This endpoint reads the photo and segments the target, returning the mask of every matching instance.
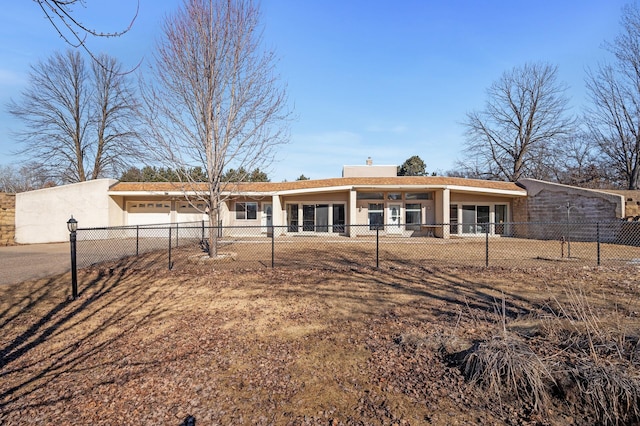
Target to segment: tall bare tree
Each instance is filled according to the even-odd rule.
[[[135,137],[133,121],[137,115],[137,106],[128,76],[121,72],[119,62],[105,55],[99,56],[101,63],[95,62],[88,68],[79,52],[70,50],[65,53],[56,53],[45,61],[31,67],[28,87],[23,91],[19,100],[9,102],[9,113],[23,122],[23,129],[13,133],[16,138],[23,145],[18,153],[40,165],[50,178],[60,182],[78,182],[108,176],[115,176],[127,165],[127,161],[135,151]]]
[[[217,225],[224,192],[233,191],[235,183],[224,181],[224,171],[231,167],[253,170],[267,166],[272,159],[275,146],[288,141],[288,124],[290,113],[287,108],[286,93],[275,71],[275,52],[263,50],[258,7],[250,0],[185,0],[181,9],[167,18],[163,26],[163,38],[157,46],[152,83],[143,84],[149,132],[146,145],[157,161],[176,170],[186,170],[199,165],[206,171],[207,192],[198,196],[207,203],[210,224]],[[210,256],[217,256],[217,233],[212,232],[209,241]],[[193,183],[188,175],[182,175],[183,184]]]
[[[104,54],[96,56],[97,61],[91,63],[93,74],[93,83],[95,90],[92,100],[93,116],[92,122],[95,138],[88,151],[93,162],[91,179],[95,179],[108,174],[114,177],[130,166],[130,162],[139,156],[137,126],[139,122],[139,105],[130,79],[126,72],[122,72],[122,66],[116,59]]]
[[[630,4],[623,7],[622,31],[612,44],[607,44],[607,49],[616,56],[613,64],[601,64],[595,71],[589,70],[587,77],[587,88],[592,104],[586,111],[585,121],[592,136],[609,166],[615,171],[623,185],[628,189],[638,189],[640,184],[640,10],[637,4]]]
[[[51,24],[60,37],[68,44],[74,47],[82,47],[98,64],[100,61],[87,46],[86,42],[88,37],[118,37],[128,32],[137,18],[139,5],[138,0],[135,13],[128,25],[122,30],[110,32],[99,31],[82,22],[73,10],[74,6],[84,6],[85,0],[35,0],[46,18]]]
[[[500,79],[492,84],[488,90],[488,99],[483,110],[468,113],[464,123],[467,137],[465,148],[465,156],[480,168],[485,178],[516,181],[522,177],[542,178],[549,172],[545,162],[551,147],[572,133],[574,124],[573,118],[567,116],[568,100],[565,96],[566,87],[557,81],[557,67],[543,63],[529,63],[504,73]]]

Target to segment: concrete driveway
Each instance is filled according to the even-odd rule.
[[[70,244],[67,242],[65,243],[22,245],[18,246],[0,247],[0,285],[14,284],[29,280],[42,278],[66,272],[70,270]]]

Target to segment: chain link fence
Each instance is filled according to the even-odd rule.
[[[421,266],[477,266],[542,267],[546,265],[625,266],[640,265],[640,222],[615,221],[603,223],[506,223],[447,224],[423,226],[351,225],[290,227],[286,226],[227,226],[211,227],[206,222],[181,223],[166,225],[78,229],[77,248],[77,265],[83,267],[109,262],[116,262],[127,267],[143,269],[249,269],[279,267],[318,268],[400,267]],[[210,236],[214,236],[217,257],[210,257],[207,252]],[[445,234],[448,238],[435,237]]]

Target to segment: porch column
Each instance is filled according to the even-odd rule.
[[[449,212],[450,206],[450,190],[446,188],[441,191],[436,192],[435,206],[436,224],[442,224],[442,228],[436,228],[435,235],[442,238],[448,239],[450,235],[450,227],[448,226],[450,222]]]
[[[272,224],[274,227],[283,226],[283,213],[280,199],[280,195],[272,195]]]
[[[357,206],[356,208],[357,200],[357,196],[356,198],[357,193],[355,189],[351,189],[349,193],[348,216],[348,221],[347,225],[355,225],[357,222]],[[355,228],[348,227],[349,231],[349,237],[357,237],[357,227]]]

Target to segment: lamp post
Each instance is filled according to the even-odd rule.
[[[76,254],[76,242],[77,220],[72,217],[67,221],[67,227],[70,234],[71,265],[72,283],[72,299],[74,300],[78,297],[77,282]]]

